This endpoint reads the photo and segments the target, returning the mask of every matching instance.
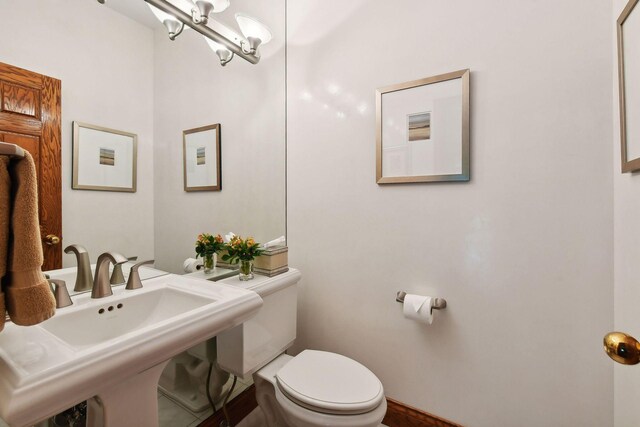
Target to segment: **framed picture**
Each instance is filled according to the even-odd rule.
[[[137,135],[130,133],[74,121],[73,126],[73,155],[72,188],[79,190],[117,191],[118,192],[136,192],[137,172]]]
[[[184,191],[190,192],[197,191],[221,191],[222,187],[221,182],[221,124],[216,124],[183,131],[183,152],[184,174]]]
[[[469,114],[469,69],[380,88],[376,93],[376,183],[381,184],[454,181],[470,181]]]
[[[637,0],[630,0],[617,20],[618,61],[619,95],[621,150],[621,169],[623,173],[636,171],[640,170],[640,40],[640,11],[636,11]]]

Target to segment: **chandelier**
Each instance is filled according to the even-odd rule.
[[[244,37],[237,43],[207,25],[211,16],[216,13],[221,13],[229,7],[229,0],[144,0],[157,19],[162,23],[167,30],[169,38],[173,40],[181,34],[186,26],[191,28],[201,34],[219,58],[223,67],[232,60],[234,56],[238,56],[253,64],[257,64],[260,59],[258,48],[272,39],[271,31],[257,19],[241,13],[235,15],[236,21]],[[104,4],[105,0],[98,0],[98,2]]]

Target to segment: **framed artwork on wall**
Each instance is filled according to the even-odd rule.
[[[222,187],[221,182],[221,124],[211,125],[187,130],[183,131],[183,155],[184,177],[184,191],[190,192],[199,191],[221,191]]]
[[[73,121],[73,153],[72,188],[78,190],[114,191],[119,192],[136,192],[137,174],[137,135],[132,133],[107,128]]]
[[[636,171],[640,170],[640,11],[636,10],[637,0],[630,0],[621,14],[617,21],[618,63],[619,91],[620,126],[621,148],[621,169],[623,173]]]
[[[467,69],[381,88],[376,91],[376,183],[381,184],[454,181],[470,181],[469,114],[469,70]]]

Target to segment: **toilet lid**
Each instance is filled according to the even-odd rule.
[[[311,350],[305,350],[289,362],[277,372],[276,377],[279,388],[288,398],[301,405],[315,411],[332,414],[359,414],[371,411],[377,407],[384,397],[383,387],[380,381],[369,369],[357,362],[344,356],[334,353]]]

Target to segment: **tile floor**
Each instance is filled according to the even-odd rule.
[[[239,423],[234,427],[265,427],[265,420],[264,415],[259,407],[253,411]],[[378,427],[387,427],[383,423]]]
[[[196,427],[213,414],[211,407],[199,413],[195,413],[190,411],[171,399],[170,397],[159,391],[158,394],[159,418],[159,427]],[[245,380],[239,377],[235,388],[229,400],[233,399],[253,383],[252,378],[249,377]],[[230,377],[229,384],[233,381]],[[222,403],[217,403],[218,408]]]

